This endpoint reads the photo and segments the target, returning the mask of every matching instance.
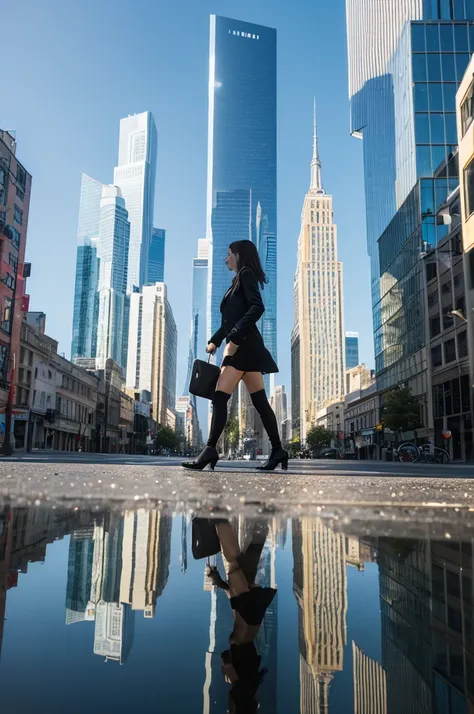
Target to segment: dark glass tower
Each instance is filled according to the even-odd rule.
[[[266,310],[261,327],[267,347],[276,359],[276,243],[277,239],[276,118],[276,30],[222,17],[211,16],[210,41],[209,126],[207,221],[207,235],[210,240],[208,307],[208,333],[213,334],[220,325],[220,303],[230,283],[230,277],[224,263],[229,244],[234,240],[249,239],[255,243],[260,253],[263,266],[271,281],[263,293]]]
[[[163,229],[153,228],[148,255],[147,284],[153,284],[157,282],[164,282],[165,247],[165,243],[166,231]]]

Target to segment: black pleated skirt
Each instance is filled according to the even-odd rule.
[[[239,347],[234,356],[226,357],[223,361],[222,366],[231,366],[239,371],[246,372],[259,372],[263,374],[279,373],[279,370],[268,349],[265,347],[263,339],[259,332],[255,332],[248,336]]]

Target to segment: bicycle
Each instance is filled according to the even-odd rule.
[[[396,450],[394,450],[394,457],[396,457],[399,462],[412,463],[428,463],[447,464],[451,462],[451,459],[447,451],[435,446],[432,453],[431,448],[429,444],[425,444],[420,448],[412,442],[405,442]]]

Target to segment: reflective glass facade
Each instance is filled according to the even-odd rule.
[[[147,284],[153,284],[157,282],[164,282],[165,248],[166,231],[163,229],[153,228],[148,257],[148,273]]]
[[[419,180],[379,240],[381,278],[380,283],[380,299],[374,306],[376,367],[381,388],[388,388],[423,370],[422,364],[416,364],[415,354],[425,346],[425,315],[422,253],[431,250],[447,234],[448,226],[436,224],[436,212],[457,184],[457,178],[435,178]]]
[[[353,369],[359,365],[359,337],[357,333],[346,333],[345,338],[345,354],[346,370]]]
[[[262,294],[267,309],[261,326],[267,346],[276,359],[276,252],[277,238],[276,155],[276,30],[222,17],[211,16],[210,54],[208,178],[207,221],[207,234],[210,241],[208,303],[208,335],[212,334],[220,325],[220,303],[230,283],[230,277],[224,263],[229,244],[234,240],[251,239],[256,243],[265,269],[271,281]]]
[[[97,334],[97,316],[98,302],[97,298],[98,272],[97,242],[99,234],[100,220],[100,206],[103,184],[84,174],[82,176],[77,239],[77,250],[73,318],[71,354],[71,359],[78,357],[87,357],[91,358],[96,356]]]
[[[457,143],[455,108],[455,94],[474,46],[474,16],[474,0],[425,0],[421,3],[414,0],[383,0],[348,0],[348,23],[351,108],[351,127],[354,134],[363,138],[368,252],[371,260],[372,300],[374,311],[374,332],[380,328],[377,307],[381,297],[379,281],[383,270],[379,260],[378,241],[395,214],[403,205],[419,178],[432,176],[443,161],[449,157]],[[370,31],[371,43],[364,41]],[[376,345],[376,355],[380,353],[380,345]]]
[[[99,312],[97,334],[97,357],[99,361],[99,368],[103,369],[109,357],[122,367],[126,367],[125,357],[126,349],[124,342],[124,324],[126,320],[126,303],[128,266],[130,235],[130,225],[124,199],[116,186],[104,186],[102,194],[98,252],[100,264],[98,289],[99,295]]]

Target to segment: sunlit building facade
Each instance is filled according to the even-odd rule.
[[[316,131],[316,114],[314,114],[313,158],[311,164],[311,178],[309,190],[304,200],[298,244],[297,267],[295,276],[294,299],[295,320],[292,339],[292,350],[299,352],[299,364],[292,358],[292,367],[299,376],[299,404],[292,403],[299,416],[299,437],[304,440],[309,427],[315,421],[317,413],[328,404],[344,396],[345,348],[344,335],[342,265],[338,260],[337,243],[337,228],[333,219],[332,197],[323,189]]]
[[[134,287],[141,288],[147,281],[150,244],[152,237],[154,208],[157,153],[157,131],[151,111],[122,118],[120,124],[119,152],[118,163],[114,170],[114,185],[119,186],[125,201],[131,228],[127,283],[128,293],[132,292]]]
[[[320,714],[328,711],[329,691],[334,674],[343,670],[343,658],[346,641],[347,587],[345,538],[343,534],[333,532],[320,518],[303,518],[293,524],[294,591],[298,609],[298,633],[300,656],[300,711],[306,714]]]
[[[153,418],[161,424],[172,426],[172,416],[168,412],[175,413],[176,393],[177,330],[172,310],[167,297],[167,289],[164,283],[156,283],[155,285],[143,287],[142,292],[131,294],[130,313],[129,342],[126,378],[126,383],[128,388],[151,393],[153,408]]]

